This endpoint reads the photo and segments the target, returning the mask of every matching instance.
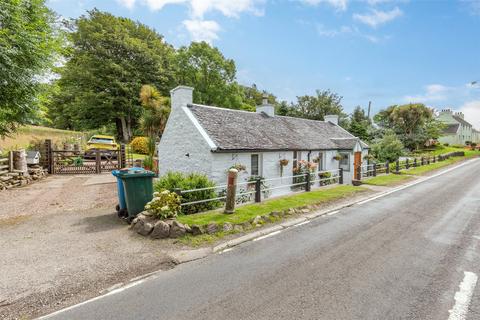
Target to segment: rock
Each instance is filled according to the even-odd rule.
[[[233,228],[234,231],[241,232],[243,231],[243,226],[241,225],[234,225]]]
[[[247,230],[251,228],[252,226],[250,222],[245,222],[241,224],[244,230]]]
[[[227,222],[226,221],[223,225],[223,230],[224,232],[228,232],[233,230],[233,225],[231,223]]]
[[[142,235],[146,236],[148,235],[152,232],[153,228],[153,224],[149,222],[147,222],[142,219],[138,219],[138,220],[134,227],[133,226],[133,230]]]
[[[151,216],[153,215],[149,212],[147,211],[143,211],[139,214],[141,214],[145,216]]]
[[[153,230],[151,234],[151,237],[155,239],[164,239],[169,237],[170,233],[170,225],[169,225],[165,222],[161,220],[155,223],[154,226]]]
[[[211,234],[216,233],[218,230],[218,225],[215,223],[209,223],[206,228],[206,233]]]
[[[184,225],[175,220],[174,220],[171,225],[170,228],[170,238],[177,238],[185,235],[186,231],[186,229]]]
[[[301,212],[304,213],[309,213],[310,211],[310,209],[301,209]]]
[[[263,216],[261,218],[263,222],[263,223],[267,223],[271,222],[271,220],[269,216],[267,215]]]
[[[277,211],[274,211],[269,214],[271,218],[272,217],[275,218],[279,218],[281,217],[281,213]]]
[[[261,216],[257,216],[252,220],[251,224],[252,222],[252,225],[258,225],[262,223],[262,218]]]
[[[295,209],[291,208],[292,209],[288,209],[287,213],[290,214],[295,214],[296,213]]]
[[[193,236],[194,234],[194,236],[203,234],[203,232],[202,228],[198,225],[192,225],[191,228],[191,232]]]
[[[184,224],[184,225],[186,232],[186,233],[190,233],[191,234],[192,233],[192,229],[191,228],[188,224]]]

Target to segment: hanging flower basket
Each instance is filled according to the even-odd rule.
[[[317,163],[317,165],[320,161],[319,157],[316,157],[312,159],[313,163]]]
[[[339,161],[343,158],[342,155],[338,154],[337,154],[332,158],[335,160]]]
[[[242,164],[236,164],[232,166],[228,169],[235,169],[239,172],[245,171],[246,170],[246,166]]]
[[[281,159],[280,161],[279,159],[280,169],[280,175],[282,178],[283,174],[283,167],[287,166],[289,162],[289,160],[287,159]]]

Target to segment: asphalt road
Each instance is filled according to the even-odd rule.
[[[229,251],[179,266],[131,288],[76,307],[56,315],[55,319],[315,319],[449,319],[449,309],[455,309],[450,319],[480,319],[480,285],[475,285],[476,275],[480,274],[480,159],[437,177],[383,197],[347,208],[334,215],[321,217],[311,222],[256,241],[246,243]]]

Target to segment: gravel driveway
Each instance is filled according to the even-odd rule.
[[[116,186],[110,174],[101,175],[51,176],[44,180],[26,187],[0,192],[0,242],[1,246],[0,283],[0,319],[27,319],[97,295],[103,289],[138,275],[160,269],[166,269],[172,267],[172,259],[165,253],[174,245],[170,242],[148,240],[129,231],[127,224],[116,217],[114,209],[117,202]]]

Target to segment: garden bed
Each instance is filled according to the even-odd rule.
[[[234,214],[225,214],[220,211],[211,211],[203,213],[187,215],[181,215],[174,219],[170,219],[160,220],[155,218],[147,212],[140,214],[132,223],[131,229],[142,235],[157,239],[190,237],[193,236],[236,233],[234,232],[241,232],[283,219],[284,217],[300,213],[306,213],[318,208],[325,203],[350,197],[361,192],[365,191],[365,189],[351,186],[339,186],[333,188],[322,190],[317,190],[273,199],[260,203],[245,205],[237,208]]]

